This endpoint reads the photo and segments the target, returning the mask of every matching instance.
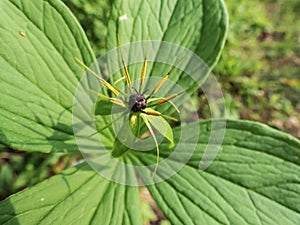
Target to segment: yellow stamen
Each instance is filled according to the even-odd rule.
[[[136,115],[132,115],[130,119],[130,124],[133,126],[135,123],[137,119],[137,116]]]
[[[144,83],[144,79],[146,72],[147,68],[147,64],[146,57],[145,57],[143,65],[141,75],[140,88],[140,90],[143,83]]]
[[[147,40],[146,45],[145,54],[144,61],[141,74],[141,78],[139,91],[141,91],[141,88],[144,82],[144,80],[147,68],[147,63],[146,59],[148,54],[148,42]],[[149,39],[149,35],[148,33],[148,37]]]
[[[109,98],[109,100],[113,103],[125,108],[126,108],[126,107],[122,100],[115,98]]]
[[[126,107],[123,101],[119,99],[106,96],[100,93],[97,93],[99,97],[103,98],[109,101],[122,107],[126,108]]]
[[[151,96],[157,92],[164,83],[165,83],[169,76],[167,73],[165,76],[164,74],[164,76],[155,87],[151,93],[150,96]]]
[[[75,60],[82,66],[98,79],[103,85],[111,91],[117,96],[119,95],[119,92],[106,81],[97,74],[81,61],[81,60],[76,57],[75,56]]]
[[[144,111],[147,115],[160,116],[161,116],[161,113],[157,111],[150,109],[148,109]]]
[[[156,104],[159,105],[160,105],[166,102],[167,102],[172,99],[178,96],[178,94],[172,94],[172,95],[165,98],[163,98]]]
[[[118,44],[121,57],[122,64],[125,77],[126,81],[127,84],[130,89],[131,83],[131,82],[129,74],[128,69],[124,61],[124,58],[122,48],[120,47],[121,45],[120,37],[118,34]]]
[[[177,121],[179,120],[175,118],[170,116],[165,115],[159,112],[152,109],[147,109],[142,112],[148,115],[157,116],[161,116],[168,119],[175,121]]]
[[[159,90],[159,89],[165,82],[168,78],[172,71],[174,70],[175,66],[173,66],[165,76],[164,74],[164,76],[159,82],[156,86],[151,93],[148,98],[149,98]]]

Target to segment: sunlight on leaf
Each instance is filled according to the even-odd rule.
[[[300,188],[299,178],[300,170],[300,141],[287,134],[258,123],[247,121],[227,121],[227,132],[223,142],[222,151],[207,170],[203,171],[199,170],[199,162],[208,142],[210,121],[204,121],[200,123],[203,131],[200,136],[200,142],[193,156],[184,168],[177,174],[164,182],[147,186],[154,199],[172,224],[195,224],[214,224],[296,224],[300,219],[300,204],[299,200]],[[146,157],[137,154],[138,161],[143,164],[155,161],[155,155]],[[168,154],[164,150],[169,147],[165,143],[161,148],[161,157],[162,161]],[[182,148],[182,154],[186,154],[184,148],[190,148],[188,140]],[[179,129],[174,129],[174,136],[180,135]],[[158,170],[157,175],[163,174],[163,171]],[[148,174],[141,174],[142,179]],[[192,123],[189,129],[193,129]],[[179,163],[181,158],[177,158]]]

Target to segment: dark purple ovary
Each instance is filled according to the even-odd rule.
[[[146,108],[146,101],[147,103],[145,96],[142,94],[138,93],[136,94],[132,94],[129,99],[129,107],[132,111],[137,112],[141,111]]]

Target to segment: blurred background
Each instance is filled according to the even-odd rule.
[[[227,110],[226,118],[254,120],[262,122],[300,138],[300,0],[225,0],[229,12],[230,24],[226,44],[219,61],[213,71],[222,86]],[[60,172],[79,159],[79,155],[68,155],[58,154],[52,155],[33,153],[26,153],[6,148],[6,152],[0,151],[0,200],[11,194],[37,183],[42,180]],[[68,6],[79,21],[86,33],[96,56],[100,55],[105,53],[105,45],[110,7],[112,0],[63,0]],[[142,208],[145,224],[168,224],[163,217],[146,191],[141,188]],[[198,97],[199,115],[203,118],[208,117],[208,110],[203,96],[199,93]]]

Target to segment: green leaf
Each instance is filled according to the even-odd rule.
[[[227,121],[226,132],[221,151],[213,162],[205,171],[199,170],[199,164],[210,137],[211,121],[202,121],[200,125],[201,132],[199,142],[193,155],[186,165],[179,173],[164,181],[147,187],[158,205],[172,224],[298,224],[300,220],[300,141],[287,134],[258,123],[247,121]],[[165,170],[169,170],[192,150],[188,148],[194,144],[187,140],[180,144],[179,156],[168,163],[168,167],[158,168],[157,175],[162,177]],[[142,165],[154,164],[156,158],[155,154],[147,154],[147,155],[136,152],[133,160]],[[161,152],[161,159],[165,159],[168,155],[168,147],[166,143],[160,146]],[[140,174],[143,179],[150,179],[151,172]],[[199,126],[195,123],[188,125],[191,132]],[[174,137],[180,135],[180,129],[174,129]]]
[[[6,0],[0,2],[0,27],[1,31],[0,42],[0,71],[1,75],[0,90],[1,99],[0,106],[0,118],[1,130],[0,143],[15,149],[46,152],[55,151],[78,151],[73,137],[72,120],[72,107],[74,94],[80,78],[84,73],[84,69],[77,64],[74,57],[80,58],[88,65],[94,61],[94,56],[84,33],[72,14],[61,1],[51,0],[21,1],[17,0]]]
[[[31,188],[29,188],[10,197],[0,203],[0,224],[119,224],[121,225],[126,224],[130,225],[135,224],[139,225],[142,223],[140,213],[138,188],[134,187],[129,187],[108,181],[101,177],[86,164],[82,164],[67,170],[60,175],[57,175]]]
[[[161,1],[143,0],[145,1],[116,0],[113,5],[109,21],[108,32],[107,49],[112,49],[117,47],[117,37],[119,34],[122,44],[145,40],[149,37],[150,40],[169,42],[177,44],[192,51],[201,57],[208,67],[212,67],[218,59],[225,42],[225,35],[228,25],[228,18],[225,3],[221,0],[183,0]],[[191,87],[192,81],[189,76],[184,76],[180,73],[173,73],[170,79],[176,82],[180,79],[180,83],[188,88],[195,90],[195,87]],[[156,63],[154,67],[148,66],[150,76],[158,75],[162,76],[171,68]],[[130,75],[133,81],[139,78],[141,66],[130,68]],[[174,55],[168,55],[169,58],[174,58],[175,64],[182,56]],[[129,53],[128,60],[131,57]]]
[[[203,60],[209,65],[213,65],[216,61],[224,44],[224,38],[228,23],[228,17],[224,3],[220,0],[193,0],[187,1],[183,0],[165,1],[156,1],[146,0],[142,1],[116,0],[113,5],[109,22],[108,43],[108,50],[117,47],[117,34],[119,34],[123,43],[146,40],[149,33],[150,40],[155,40],[166,41],[176,43],[193,51],[200,55]]]
[[[169,140],[170,144],[169,148],[175,147],[174,146],[174,142],[173,133],[172,129],[170,125],[163,117],[159,116],[155,116],[147,115],[147,117],[151,125],[161,134],[166,138]]]
[[[135,147],[134,146],[138,141],[141,135],[145,132],[144,129],[146,127],[140,115],[140,113],[131,113],[130,112],[129,117],[125,117],[125,118],[122,125],[119,130],[115,139],[112,151],[112,156],[115,157],[119,157],[126,153],[126,152],[131,149]]]

